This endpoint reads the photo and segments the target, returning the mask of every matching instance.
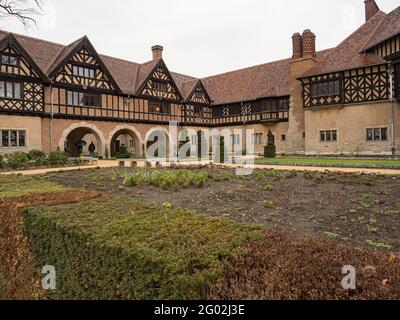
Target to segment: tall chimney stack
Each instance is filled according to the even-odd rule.
[[[296,33],[292,36],[293,54],[292,58],[294,59],[298,59],[302,57],[303,55],[303,41],[302,37],[300,33]]]
[[[364,1],[365,5],[365,17],[366,21],[370,20],[371,18],[377,14],[380,10],[378,6],[375,1],[376,0],[366,0]]]
[[[153,60],[159,59],[162,58],[163,47],[159,45],[155,45],[151,48],[153,55]]]
[[[305,29],[302,35],[303,45],[303,57],[311,57],[315,58],[316,56],[316,37],[314,33],[309,29]]]

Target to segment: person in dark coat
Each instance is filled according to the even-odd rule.
[[[89,152],[91,157],[94,157],[95,155],[95,150],[96,148],[94,143],[92,141],[88,148]]]

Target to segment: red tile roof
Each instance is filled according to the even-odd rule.
[[[211,99],[217,104],[246,101],[264,97],[290,95],[290,88],[289,67],[291,59],[286,59],[254,66],[201,79]],[[317,65],[305,75],[319,74],[353,68],[374,64],[384,63],[383,59],[372,53],[361,53],[364,49],[400,32],[400,7],[387,15],[380,11],[351,35],[335,48],[317,52]],[[135,95],[149,74],[160,60],[154,60],[141,64],[103,55],[98,55],[119,87],[126,94]],[[66,46],[18,34],[13,34],[18,41],[45,74],[49,74],[56,64],[64,59],[83,38],[77,40]],[[199,79],[171,71],[171,75],[184,99],[187,99]],[[10,33],[0,30],[0,41]]]
[[[335,48],[333,48],[330,52],[319,59],[317,59],[318,62],[315,67],[307,72],[304,76],[326,73],[343,70],[370,65],[384,63],[384,60],[374,53],[370,54],[366,54],[360,53],[365,46],[365,45],[369,40],[372,34],[374,34],[376,30],[380,25],[386,16],[386,14],[380,11],[373,17],[365,23]]]
[[[400,6],[391,12],[384,17],[372,36],[369,40],[365,47],[365,51],[376,45],[400,33]]]

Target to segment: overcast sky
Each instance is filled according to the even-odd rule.
[[[364,22],[364,0],[164,0],[115,0],[111,1],[101,0],[44,0],[46,4],[45,15],[39,19],[39,25],[26,30],[15,20],[0,20],[0,28],[5,30],[41,38],[63,44],[68,44],[86,34],[99,53],[105,54],[141,63],[151,59],[151,46],[157,44],[164,45],[164,58],[170,70],[199,77],[204,77],[291,56],[291,35],[309,28],[317,35],[317,50],[324,49],[336,46]],[[389,12],[399,5],[399,0],[376,0],[382,11]]]

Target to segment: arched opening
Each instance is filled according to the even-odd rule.
[[[74,129],[69,133],[64,141],[64,152],[68,154],[71,157],[91,156],[95,157],[99,157],[103,155],[103,150],[102,141],[98,134],[93,129],[86,127],[79,127]]]
[[[138,136],[134,131],[127,129],[122,129],[113,134],[111,139],[110,146],[110,152],[112,157],[115,157],[117,154],[123,156],[125,153],[126,157],[131,156],[139,157],[143,155],[142,150],[141,142]]]

